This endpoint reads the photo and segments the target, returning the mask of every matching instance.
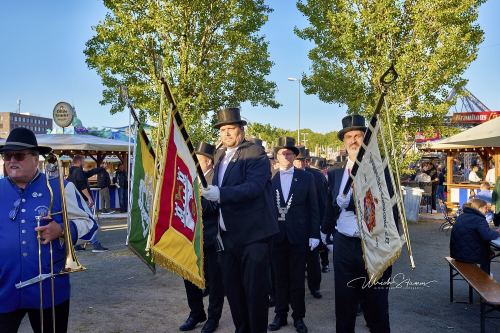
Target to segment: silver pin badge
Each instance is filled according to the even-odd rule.
[[[37,198],[38,197],[38,193],[37,192],[33,192],[32,195],[33,198]]]
[[[38,197],[42,197],[42,193],[38,193]]]

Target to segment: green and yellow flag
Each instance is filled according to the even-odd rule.
[[[201,288],[205,288],[203,265],[203,231],[200,194],[200,189],[196,180],[197,174],[196,166],[189,148],[181,132],[180,127],[174,118],[174,112],[171,112],[168,126],[166,132],[167,144],[163,151],[159,181],[155,201],[155,214],[152,220],[150,245],[155,263],[176,273]]]
[[[155,183],[154,179],[155,157],[149,141],[145,132],[139,126],[136,137],[135,144],[134,164],[133,167],[131,195],[131,216],[130,227],[128,237],[128,246],[140,259],[144,261],[153,272],[155,272],[155,265],[149,252],[147,246],[150,230],[151,215],[153,206],[154,188]]]

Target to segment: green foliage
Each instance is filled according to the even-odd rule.
[[[248,100],[253,105],[259,104],[276,108],[280,105],[274,99],[276,84],[265,79],[270,72],[273,63],[269,60],[268,43],[258,32],[272,10],[264,4],[264,0],[193,0],[105,0],[104,4],[110,10],[104,20],[94,27],[95,35],[86,44],[85,54],[88,66],[98,72],[105,88],[101,104],[110,104],[112,113],[120,112],[125,107],[119,96],[119,86],[127,86],[130,99],[136,108],[145,111],[150,120],[156,121],[160,107],[161,87],[158,80],[162,75],[168,82],[193,141],[213,138],[215,133],[211,127],[214,121],[212,112],[223,106],[236,106]]]
[[[398,154],[395,162],[403,169],[416,157],[405,154],[418,130],[426,132],[437,129],[442,133],[447,132],[443,119],[454,101],[447,101],[448,92],[453,88],[459,90],[467,83],[461,76],[477,55],[478,48],[483,39],[483,32],[475,22],[478,15],[478,7],[486,0],[299,0],[297,4],[300,11],[308,18],[310,25],[304,29],[295,31],[300,38],[314,42],[315,46],[309,53],[312,64],[312,73],[301,78],[306,93],[318,95],[324,102],[346,104],[350,113],[358,113],[370,117],[380,94],[378,79],[393,61],[400,78],[391,88],[387,100]]]

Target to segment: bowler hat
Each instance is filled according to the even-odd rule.
[[[214,126],[215,128],[219,128],[222,126],[230,124],[239,124],[243,126],[247,124],[247,122],[241,119],[240,113],[240,109],[236,107],[232,107],[228,108],[223,108],[218,111],[217,115],[218,121]]]
[[[205,142],[200,142],[197,147],[195,151],[196,154],[204,155],[205,156],[212,159],[213,161],[214,157],[214,154],[216,150],[216,148],[215,146]]]
[[[342,123],[343,129],[338,132],[338,138],[343,142],[344,134],[350,131],[356,130],[360,130],[364,132],[366,130],[365,121],[364,117],[360,115],[354,114],[355,115],[350,115],[345,117],[342,119]]]
[[[35,135],[30,129],[19,127],[12,130],[6,140],[4,145],[0,147],[0,153],[11,151],[30,150],[39,152],[41,154],[46,154],[51,152],[53,150],[50,147],[38,146],[37,140]]]
[[[281,149],[288,149],[292,151],[296,156],[299,154],[299,150],[296,146],[295,148],[295,139],[290,137],[280,137],[278,140],[278,144],[275,148],[275,152],[279,151]]]

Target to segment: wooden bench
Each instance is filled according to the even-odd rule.
[[[463,280],[467,282],[469,286],[469,304],[473,304],[473,289],[480,295],[480,332],[485,333],[485,318],[500,318],[498,317],[487,317],[486,315],[494,311],[500,311],[500,285],[477,265],[475,264],[461,262],[449,257],[445,257],[446,261],[449,263],[450,269],[450,302],[453,303],[453,284],[455,280]],[[455,278],[460,275],[463,278]]]

